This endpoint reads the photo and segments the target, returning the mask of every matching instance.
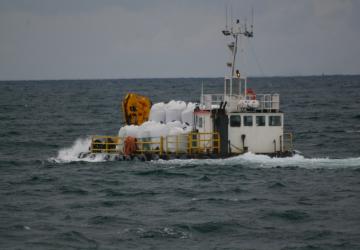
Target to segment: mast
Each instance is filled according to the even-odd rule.
[[[253,8],[252,13],[251,21],[250,30],[248,30],[246,22],[242,25],[238,19],[236,20],[235,27],[233,26],[232,15],[232,9],[230,9],[231,17],[230,22],[231,26],[229,31],[227,17],[228,9],[226,5],[226,21],[225,28],[222,32],[224,36],[228,37],[228,36],[232,38],[232,41],[227,45],[230,50],[231,54],[231,62],[228,62],[227,65],[230,69],[230,73],[229,80],[230,78],[229,89],[229,96],[232,96],[233,92],[233,78],[237,78],[240,85],[243,78],[245,86],[244,95],[246,99],[246,89],[247,81],[246,76],[241,78],[240,71],[236,70],[236,59],[239,39],[244,38],[253,38]],[[224,101],[226,97],[226,80],[225,78],[224,91]],[[241,92],[238,93],[241,94]]]

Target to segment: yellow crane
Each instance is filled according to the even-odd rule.
[[[145,96],[143,96],[133,93],[127,93],[122,102],[122,106],[124,117],[125,123],[128,125],[140,125],[145,122],[149,120],[149,115],[152,104],[149,98]]]

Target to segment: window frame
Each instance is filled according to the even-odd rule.
[[[254,124],[253,120],[254,120],[252,115],[243,115],[243,121],[244,127],[252,127]],[[250,117],[251,119],[251,126],[250,124],[249,126],[250,123],[246,123],[249,122],[245,120],[248,119],[245,117]]]
[[[266,116],[264,115],[256,115],[255,123],[257,125],[255,126],[262,127],[266,126]],[[263,125],[259,125],[258,122],[258,118],[263,118]]]
[[[282,116],[278,115],[271,115],[273,116],[269,116],[268,121],[269,119],[269,126],[273,127],[277,127],[282,126]],[[277,118],[278,118],[278,123],[273,122],[275,121],[277,121],[272,119]]]
[[[241,115],[230,115],[230,127],[241,127],[242,125],[241,119]],[[238,117],[239,119],[236,124],[237,124],[239,125],[234,125],[234,121],[231,119],[234,117]]]

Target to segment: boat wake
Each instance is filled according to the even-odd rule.
[[[299,154],[295,154],[293,157],[278,158],[274,158],[264,155],[257,155],[250,152],[242,155],[224,159],[183,159],[161,160],[151,161],[150,164],[155,164],[171,166],[181,166],[206,165],[229,166],[235,166],[237,165],[246,167],[259,168],[290,167],[298,167],[311,169],[324,168],[360,168],[360,157],[339,159],[325,158],[307,158]],[[83,161],[84,162],[100,162],[113,161],[117,160],[116,157],[109,157],[109,155],[103,154],[85,154],[88,150],[91,144],[91,138],[78,138],[71,147],[60,149],[56,157],[52,157],[48,160],[55,163],[67,163]]]
[[[335,159],[327,158],[306,158],[299,154],[295,154],[294,156],[282,158],[274,158],[264,155],[257,155],[250,152],[242,155],[224,159],[185,159],[163,160],[153,161],[152,163],[158,164],[173,165],[185,166],[198,165],[206,165],[229,166],[240,166],[256,168],[263,168],[286,167],[298,167],[311,169],[326,168],[332,169],[333,168],[360,168],[360,157],[354,158]]]

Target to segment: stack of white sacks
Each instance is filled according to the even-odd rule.
[[[161,136],[165,138],[168,135],[169,141],[175,141],[175,135],[179,138],[178,150],[182,151],[187,149],[187,134],[192,131],[194,123],[194,115],[193,115],[196,104],[190,102],[186,104],[184,101],[175,101],[173,100],[166,104],[162,102],[152,105],[148,121],[139,126],[133,125],[124,126],[119,131],[119,137],[124,138],[131,136],[143,141],[158,141]],[[176,143],[167,143],[168,151],[175,152],[176,148]],[[152,143],[150,148],[154,149],[160,146]],[[123,145],[120,145],[119,149],[123,148]]]

